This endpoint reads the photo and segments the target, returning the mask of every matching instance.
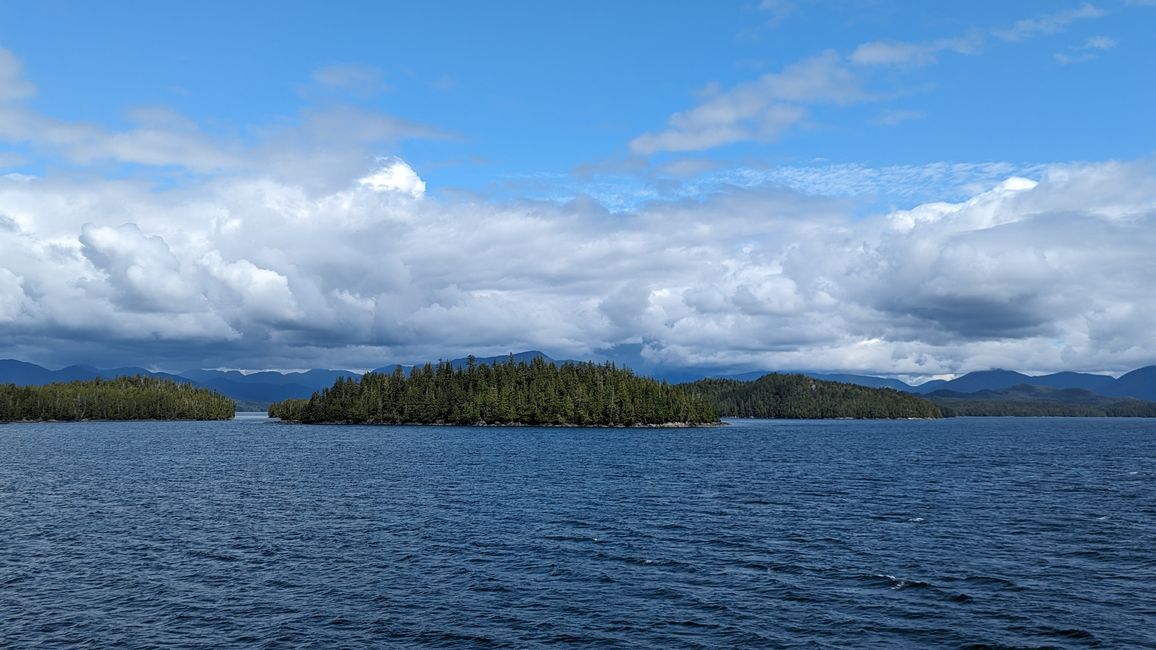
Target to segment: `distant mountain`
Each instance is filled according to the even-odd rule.
[[[225,381],[237,384],[258,385],[289,385],[306,386],[318,389],[331,386],[339,378],[359,378],[360,374],[344,370],[327,370],[315,369],[302,372],[293,372],[283,373],[272,371],[266,371],[246,374],[236,371],[202,370],[194,369],[181,372],[180,375],[199,382],[218,381]]]
[[[1086,390],[1100,394],[1126,394],[1110,392],[1119,381],[1110,376],[1085,373],[1063,372],[1039,376],[1031,376],[1012,371],[998,369],[996,370],[972,372],[949,381],[934,381],[912,387],[913,392],[927,394],[937,390],[948,390],[965,393],[969,393],[986,390],[1002,390],[1021,385],[1027,385],[1061,389],[1073,388]]]
[[[961,392],[949,390],[938,390],[924,396],[950,415],[973,416],[1005,416],[1156,417],[1156,402],[1100,395],[1081,388],[1054,388],[1023,384],[999,390],[982,390],[974,392]]]
[[[1067,389],[1071,388],[1082,389],[1107,396],[1118,381],[1111,376],[1072,372],[1061,372],[1053,374],[1034,377],[1030,377],[1029,385],[1033,385],[1059,389]]]
[[[528,363],[539,357],[549,364],[559,364],[564,362],[553,359],[544,353],[536,350],[504,355],[485,357],[475,357],[475,363],[479,365],[490,365],[506,362],[512,355],[514,362]],[[374,369],[372,372],[383,374],[392,374],[396,368],[400,368],[404,371],[408,371],[413,365],[392,364]],[[450,360],[451,366],[456,369],[465,368],[468,363],[468,357],[464,357]]]
[[[1020,373],[1003,370],[973,372],[953,380],[944,382],[929,382],[912,388],[912,392],[928,394],[938,390],[949,390],[961,393],[972,393],[985,390],[999,391],[1022,385],[1059,389],[1081,389],[1100,395],[1118,397],[1129,397],[1142,400],[1156,401],[1156,365],[1131,371],[1117,379],[1110,376],[1075,372],[1063,372],[1039,376],[1028,376]]]
[[[245,374],[237,371],[202,370],[195,369],[182,371],[181,375],[194,381],[198,384],[218,391],[249,407],[264,409],[270,404],[288,399],[308,399],[313,393],[332,386],[338,378],[359,379],[361,375],[350,371],[313,369],[308,371],[283,373],[268,371]]]
[[[57,370],[50,370],[35,364],[8,359],[0,361],[0,384],[10,383],[20,386],[37,386],[75,381],[89,381],[95,379],[113,379],[119,377],[138,375],[189,383],[189,379],[176,375],[166,373],[152,372],[142,368],[132,367],[109,369],[99,369],[89,366],[74,365]]]
[[[896,379],[852,374],[834,374],[797,371],[792,372],[819,379],[871,387],[886,387],[926,396],[936,391],[946,390],[958,393],[973,393],[981,391],[999,391],[1022,385],[1035,386],[1056,389],[1078,389],[1105,396],[1124,397],[1156,401],[1156,365],[1135,370],[1117,379],[1107,375],[1072,372],[1062,372],[1039,376],[1031,376],[1018,372],[1000,369],[973,372],[951,380],[933,380],[917,385],[910,385]],[[743,381],[752,381],[770,373],[759,371],[719,377]]]
[[[851,384],[872,388],[888,388],[908,392],[914,392],[913,387],[897,379],[863,375],[847,374],[817,373],[805,371],[754,371],[745,373],[717,376],[712,378],[742,381],[755,381],[769,374],[796,374],[822,380]]]
[[[35,364],[9,359],[0,360],[0,383],[13,384],[20,386],[36,386],[48,384],[55,381],[53,372]]]
[[[873,388],[890,388],[907,392],[912,392],[911,386],[897,379],[861,375],[843,374],[803,373],[807,376],[821,380],[848,383]]]
[[[999,390],[1030,382],[1033,378],[1019,372],[997,369],[993,370],[973,372],[940,384],[927,383],[912,387],[908,391],[921,394],[925,394],[934,390],[949,390],[964,393],[969,393],[984,390]]]
[[[234,371],[192,369],[176,374],[153,372],[137,367],[102,369],[79,364],[53,371],[31,363],[8,359],[0,361],[0,384],[32,385],[137,375],[189,382],[214,389],[240,402],[259,407],[292,398],[308,398],[312,393],[332,386],[338,378],[360,379],[360,374],[351,371],[318,369],[287,373],[269,371],[246,374]],[[921,395],[943,390],[965,393],[1006,390],[1021,385],[1058,389],[1081,389],[1098,395],[1156,401],[1156,365],[1131,371],[1117,379],[1106,375],[1072,372],[1062,372],[1040,376],[1032,376],[1009,370],[996,370],[973,372],[949,381],[935,380],[912,386],[897,379],[865,375],[792,371],[815,379],[845,383],[873,388],[890,388]],[[687,382],[708,377],[752,382],[770,373],[762,371],[720,376],[701,368],[651,368],[647,370],[635,369],[637,374],[675,383]],[[528,363],[537,358],[553,364],[563,363],[536,349],[513,354],[515,361]],[[392,364],[376,368],[375,372],[389,374],[399,367],[408,374],[411,365]],[[475,358],[477,364],[503,363],[509,355]],[[449,361],[454,368],[466,367],[469,358],[458,358]]]
[[[935,379],[937,380],[930,380],[922,384],[914,385],[907,389],[901,389],[910,392],[914,392],[918,394],[923,394],[941,389],[948,383],[947,380]]]
[[[1156,366],[1148,366],[1128,373],[1117,379],[1107,394],[1122,396],[1128,396],[1148,400],[1156,400]]]

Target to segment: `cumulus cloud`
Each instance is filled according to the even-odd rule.
[[[0,212],[9,219],[0,230],[0,331],[35,360],[74,351],[78,338],[133,362],[254,367],[351,366],[538,348],[560,356],[586,358],[600,349],[635,344],[647,361],[724,368],[807,368],[929,375],[998,366],[1037,370],[1121,370],[1151,362],[1156,301],[1146,287],[1156,270],[1156,174],[1150,161],[1049,167],[1033,179],[1013,177],[956,202],[934,202],[863,219],[842,201],[771,189],[725,190],[704,199],[654,203],[613,215],[593,203],[465,202],[434,199],[354,181],[329,194],[313,195],[293,185],[259,177],[229,178],[190,189],[158,190],[131,184],[70,182],[0,183]]]
[[[22,284],[22,278],[5,268],[0,268],[0,323],[15,321],[20,314],[25,296]]]
[[[357,181],[360,185],[379,192],[399,192],[407,194],[414,198],[420,198],[425,194],[426,184],[407,163],[397,157],[393,158],[379,158],[378,162],[382,164],[378,169]]]
[[[797,368],[931,375],[999,366],[1031,370],[1122,370],[1153,362],[1155,301],[1148,286],[1156,271],[1156,169],[1151,161],[1053,166],[1024,170],[1000,163],[903,166],[824,165],[700,172],[613,213],[596,200],[499,202],[427,196],[420,173],[399,157],[375,157],[400,138],[437,133],[381,114],[345,108],[303,113],[287,124],[238,139],[216,139],[175,113],[156,108],[133,111],[134,126],[121,132],[43,117],[24,106],[19,68],[0,74],[10,99],[0,103],[0,138],[58,151],[78,163],[105,160],[197,170],[226,170],[167,185],[92,175],[0,176],[0,330],[10,355],[59,366],[74,362],[215,367],[370,367],[384,363],[537,348],[562,357],[585,358],[599,350],[635,346],[646,361],[724,369]],[[691,150],[743,138],[772,138],[806,119],[807,106],[867,101],[854,64],[830,52],[730,89],[714,89],[692,110],[672,116],[666,130],[636,139],[639,152]],[[884,192],[915,207],[865,217],[847,197]]]

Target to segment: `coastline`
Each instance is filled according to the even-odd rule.
[[[566,423],[562,424],[498,423],[487,423],[481,422],[464,424],[448,422],[365,422],[333,421],[311,422],[306,423],[294,420],[283,420],[279,418],[269,418],[277,423],[302,426],[321,425],[380,426],[421,426],[444,427],[530,427],[553,428],[615,429],[714,428],[729,426],[729,423],[722,421],[707,423],[676,422],[653,424],[610,425]]]

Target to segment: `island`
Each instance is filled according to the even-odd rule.
[[[936,405],[925,399],[890,388],[872,388],[846,383],[816,379],[799,374],[768,374],[754,381],[741,381],[730,379],[706,379],[682,385],[691,393],[708,400],[722,417],[792,419],[831,419],[835,418],[880,419],[940,418],[944,415]]]
[[[388,374],[367,373],[359,380],[338,378],[332,387],[321,391],[307,400],[287,400],[271,405],[267,413],[283,421],[299,423],[493,425],[571,426],[580,427],[645,427],[706,426],[719,424],[719,418],[710,401],[684,388],[639,376],[612,363],[597,364],[592,362],[551,364],[537,357],[526,364],[511,357],[496,363],[479,363],[471,356],[462,368],[447,362],[417,366],[407,375],[400,367]]]
[[[32,386],[0,385],[0,422],[74,421],[93,420],[229,420],[235,416],[235,402],[217,392],[187,383],[138,375],[133,376]]]

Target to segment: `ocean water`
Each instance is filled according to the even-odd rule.
[[[0,647],[188,648],[397,647],[738,647],[1156,647],[1156,421],[1105,419],[959,419],[939,421],[738,421],[725,428],[683,430],[294,426],[246,416],[232,422],[0,424]]]

